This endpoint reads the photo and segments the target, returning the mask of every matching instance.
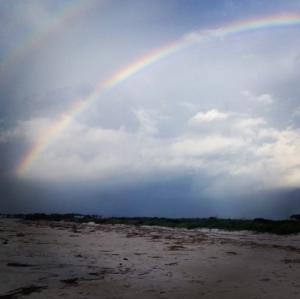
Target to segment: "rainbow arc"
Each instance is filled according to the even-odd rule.
[[[194,44],[204,42],[208,39],[221,38],[232,35],[257,30],[296,26],[300,24],[300,13],[286,13],[284,14],[267,16],[258,18],[250,19],[228,24],[216,29],[208,30],[200,30],[189,33],[174,41],[146,54],[132,63],[120,69],[110,77],[103,81],[100,81],[89,95],[73,104],[69,109],[62,114],[59,119],[48,128],[46,133],[44,133],[35,141],[30,149],[22,158],[16,169],[17,174],[22,175],[28,171],[38,157],[50,144],[54,142],[55,138],[64,128],[68,126],[74,117],[80,113],[89,105],[90,105],[105,93],[149,66],[154,63],[163,59]]]

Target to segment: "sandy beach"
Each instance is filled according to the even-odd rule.
[[[26,221],[15,219],[0,219],[0,298],[101,298],[105,299],[154,298],[244,298],[292,299],[300,298],[300,235],[278,236],[267,234],[256,234],[248,232],[227,232],[215,230],[200,230],[172,229],[157,227],[114,225],[100,225],[92,223],[78,224],[68,222]]]

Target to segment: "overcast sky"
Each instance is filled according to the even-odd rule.
[[[97,213],[105,215],[189,217],[217,216],[224,217],[286,217],[300,210],[300,26],[266,28],[207,40],[172,54],[143,69],[92,102],[49,142],[48,146],[38,154],[28,169],[22,174],[17,173],[16,168],[38,139],[49,135],[49,129],[72,105],[90,94],[98,83],[152,51],[191,33],[214,29],[234,22],[284,13],[300,14],[300,0],[248,1],[239,0],[202,1],[150,0],[128,0],[57,1],[53,0],[21,1],[0,1],[0,212],[70,212]]]

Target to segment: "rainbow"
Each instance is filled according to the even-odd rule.
[[[144,56],[123,68],[119,70],[107,79],[98,83],[90,94],[73,105],[66,111],[39,137],[36,140],[29,151],[22,157],[21,161],[17,166],[16,171],[18,175],[24,175],[29,169],[38,157],[55,139],[59,134],[72,120],[75,116],[83,111],[90,104],[116,86],[144,69],[150,65],[168,56],[192,45],[198,43],[211,39],[222,38],[232,35],[256,30],[295,26],[300,24],[300,13],[284,13],[286,14],[273,15],[231,23],[219,28],[210,30],[202,30],[196,31],[186,34],[177,40],[153,51]]]
[[[20,43],[20,45],[13,50],[8,53],[5,57],[1,59],[0,68],[0,72],[1,76],[5,75],[7,69],[18,62],[29,53],[40,46],[53,34],[58,31],[67,24],[73,19],[77,18],[80,14],[84,12],[93,1],[89,1],[76,0],[72,1],[63,6],[63,7],[54,18],[49,21],[42,29],[33,33]]]

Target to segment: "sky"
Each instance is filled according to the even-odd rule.
[[[0,1],[0,213],[57,212],[91,213],[106,216],[225,217],[244,218],[286,218],[300,210],[300,0],[253,1],[235,0],[204,1],[154,0],[94,0],[88,1],[50,0]],[[239,23],[246,30],[236,30]],[[289,20],[283,25],[282,19]]]

